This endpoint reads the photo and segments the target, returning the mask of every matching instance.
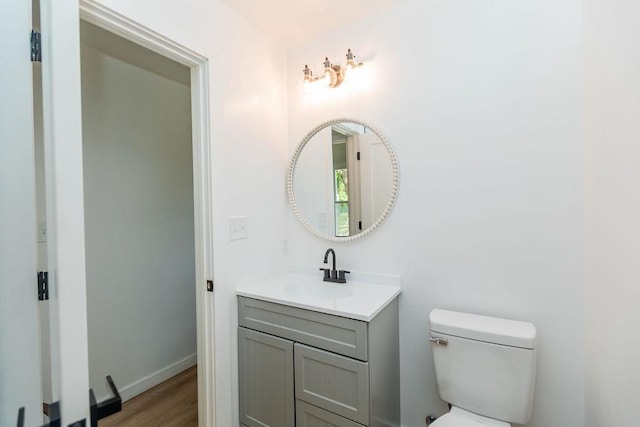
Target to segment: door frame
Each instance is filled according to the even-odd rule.
[[[213,278],[212,193],[212,163],[210,137],[209,75],[209,60],[204,56],[142,25],[135,21],[92,0],[79,0],[79,18],[182,64],[190,68],[193,165],[195,258],[197,350],[198,378],[198,418],[200,426],[215,426],[214,303],[214,292],[207,292],[207,280]]]

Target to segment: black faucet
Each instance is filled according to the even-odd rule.
[[[336,268],[336,256],[335,252],[331,247],[325,252],[324,259],[324,264],[328,264],[328,258],[329,254],[332,254],[332,269],[326,268],[321,268],[319,269],[324,272],[323,282],[324,281],[340,283],[346,283],[345,273],[349,275],[350,271],[341,270],[337,271]]]

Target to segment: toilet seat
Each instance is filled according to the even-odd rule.
[[[512,427],[509,423],[481,416],[454,406],[451,408],[450,412],[438,418],[435,422],[431,424],[431,427]]]

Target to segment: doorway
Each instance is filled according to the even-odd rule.
[[[80,14],[82,25],[107,38],[125,42],[117,52],[119,65],[126,68],[135,65],[139,74],[148,76],[127,89],[119,88],[132,102],[138,99],[131,93],[154,80],[166,83],[164,97],[159,93],[161,89],[148,87],[152,99],[147,108],[124,103],[122,109],[129,108],[132,114],[121,114],[121,124],[115,131],[124,142],[146,120],[151,133],[146,147],[156,150],[150,154],[136,144],[125,144],[127,150],[111,150],[112,154],[129,167],[129,171],[145,182],[135,189],[130,188],[123,176],[116,177],[129,193],[129,200],[139,200],[136,194],[145,196],[147,205],[136,211],[126,199],[119,204],[127,210],[132,210],[144,232],[135,244],[138,250],[132,251],[129,244],[128,268],[135,272],[136,282],[145,282],[146,286],[127,289],[144,306],[154,299],[163,303],[162,308],[147,306],[137,311],[138,318],[127,319],[120,324],[119,331],[134,323],[146,323],[148,334],[143,334],[141,341],[171,337],[175,345],[171,349],[157,350],[150,360],[140,354],[135,356],[147,363],[147,375],[130,383],[120,383],[123,399],[127,399],[197,363],[198,425],[215,425],[213,302],[213,293],[208,291],[207,281],[212,278],[211,191],[211,166],[209,130],[208,60],[202,56],[102,6],[89,1],[80,1]],[[166,255],[172,252],[171,261],[158,267],[156,281],[139,259],[154,260],[146,252],[155,251]],[[87,269],[88,311],[95,305],[103,311],[103,319],[116,315],[117,311],[111,312],[101,297],[92,302],[92,275]],[[99,222],[91,224],[87,214],[87,267],[97,260],[90,258],[90,239],[104,233]],[[106,209],[111,205],[105,193],[99,189],[90,195],[85,187],[85,198]],[[104,392],[104,378],[92,373],[91,384],[100,400],[100,392]],[[81,37],[82,46],[94,43],[104,51],[114,47],[101,36],[92,42]],[[99,337],[89,336],[89,368],[94,363],[92,345]],[[162,328],[154,319],[154,310],[162,311],[166,322]],[[164,119],[153,116],[151,112],[161,105],[166,114]],[[94,118],[98,127],[105,125],[104,115],[98,111]],[[104,162],[108,153],[94,153],[93,162]],[[161,246],[149,244],[157,237],[164,242]],[[92,173],[85,162],[85,179]],[[119,303],[131,302],[121,294]],[[188,143],[180,145],[167,142],[177,140]],[[126,372],[133,372],[130,366],[121,366]],[[181,115],[181,126],[177,126],[177,117]],[[93,176],[100,186],[101,176]],[[83,105],[85,97],[85,85],[83,80]],[[116,92],[107,89],[107,97]],[[109,275],[108,266],[101,274]],[[121,237],[127,243],[131,236]],[[100,353],[109,351],[103,345]],[[89,328],[93,328],[90,312]],[[96,390],[94,382],[103,387]],[[162,148],[161,139],[168,143]],[[179,288],[175,283],[187,284]],[[172,222],[176,227],[165,227]],[[147,197],[154,192],[155,199]],[[86,91],[92,91],[90,83]],[[99,321],[95,326],[101,328]]]
[[[193,176],[195,279],[197,338],[199,421],[202,425],[215,425],[213,362],[213,293],[207,292],[207,280],[212,277],[211,197],[211,168],[209,126],[208,62],[206,58],[90,0],[81,1],[43,2],[41,13],[43,28],[42,98],[46,200],[46,228],[50,294],[56,305],[56,332],[53,336],[51,358],[58,377],[51,390],[59,400],[63,424],[89,419],[88,370],[86,320],[86,288],[83,207],[79,55],[78,17],[179,62],[189,68],[191,89]],[[13,350],[0,352],[2,358],[0,413],[4,425],[14,423],[16,408],[25,407],[27,425],[40,424],[42,408],[42,385],[37,327],[37,302],[33,282],[37,263],[36,244],[36,220],[33,140],[32,67],[28,53],[33,57],[33,46],[29,46],[30,1],[14,0],[2,5],[2,39],[8,44],[5,50],[7,79],[3,80],[2,89],[7,101],[2,109],[2,139],[13,143],[2,145],[3,197],[0,216],[9,231],[2,236],[2,283],[12,285],[2,288],[1,347]]]
[[[196,336],[194,206],[189,68],[89,23],[82,21],[80,26],[82,95],[83,157],[89,372],[90,384],[99,402],[109,397],[103,381],[110,374],[118,385],[123,402],[196,365]]]

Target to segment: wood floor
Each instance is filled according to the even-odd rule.
[[[197,427],[197,369],[195,366],[124,403],[122,411],[99,421],[99,427],[127,427],[164,426]]]

